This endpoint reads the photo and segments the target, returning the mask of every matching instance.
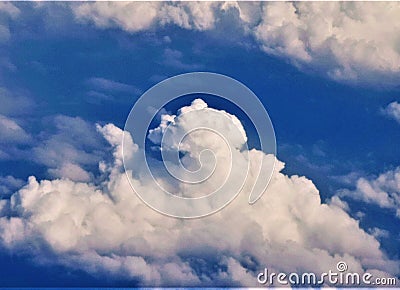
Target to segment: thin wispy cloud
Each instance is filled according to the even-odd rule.
[[[86,94],[86,98],[88,102],[96,104],[100,104],[104,102],[120,102],[127,98],[125,97],[130,97],[139,95],[143,91],[135,86],[127,84],[104,78],[98,77],[93,77],[87,80],[86,79],[86,84],[90,89]]]
[[[393,102],[388,105],[383,109],[380,111],[388,117],[396,121],[400,124],[400,103],[395,101],[396,102]]]
[[[164,51],[162,59],[162,64],[168,66],[186,71],[200,70],[200,69],[204,67],[200,64],[192,63],[188,63],[184,61],[184,56],[182,52],[181,51],[167,48]]]
[[[5,117],[7,116],[0,115],[0,134],[1,136],[0,143],[12,143],[23,144],[27,143],[31,141],[31,137],[15,120]]]
[[[141,91],[134,86],[108,79],[99,77],[94,77],[89,79],[88,79],[86,83],[90,86],[95,89],[107,91],[112,92],[117,92],[134,93],[138,93]]]

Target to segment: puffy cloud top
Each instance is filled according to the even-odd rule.
[[[257,285],[256,275],[266,266],[272,271],[312,271],[319,273],[334,269],[337,262],[344,259],[353,273],[368,271],[377,275],[394,275],[399,273],[398,263],[389,260],[381,250],[379,242],[371,235],[362,230],[357,221],[349,216],[343,209],[342,203],[337,197],[333,203],[322,203],[318,190],[310,179],[298,176],[288,176],[280,172],[285,165],[279,162],[267,191],[258,202],[250,206],[246,200],[251,187],[247,182],[237,199],[222,211],[205,218],[190,220],[183,220],[166,217],[146,207],[132,191],[123,168],[122,158],[123,154],[133,162],[139,149],[133,142],[128,142],[123,151],[121,146],[123,131],[112,124],[97,127],[113,149],[113,160],[99,162],[104,177],[100,183],[84,183],[65,178],[38,181],[33,175],[25,186],[12,195],[11,201],[1,201],[0,238],[2,246],[35,256],[40,262],[59,263],[93,273],[100,273],[140,281],[140,285],[182,286]],[[176,130],[184,130],[184,122],[178,119],[186,111],[192,109],[206,117],[210,110],[204,102],[196,101],[191,108],[184,108],[174,117],[169,118],[170,122],[175,121]],[[139,178],[143,164],[136,164],[132,172],[127,172],[140,185],[142,190],[154,190],[143,176]],[[248,154],[253,164],[270,157],[258,150],[249,150]],[[192,135],[193,142],[199,144],[206,142],[202,136]],[[226,124],[220,124],[220,130],[229,131],[230,120],[225,119]],[[159,175],[160,182],[168,182],[166,176]]]

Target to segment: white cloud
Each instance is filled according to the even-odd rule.
[[[400,52],[399,47],[400,15],[400,4],[396,2],[258,2],[247,3],[239,2],[179,2],[175,3],[157,2],[126,3],[120,2],[106,3],[93,3],[73,4],[72,8],[77,19],[83,21],[89,21],[100,27],[118,27],[130,33],[155,28],[160,25],[174,24],[185,29],[201,30],[223,29],[223,25],[219,25],[223,15],[233,18],[238,14],[238,20],[244,31],[252,36],[266,53],[286,58],[299,67],[312,68],[325,75],[338,81],[371,85],[396,85],[400,75]]]
[[[79,182],[87,182],[91,180],[91,175],[85,170],[79,166],[75,164],[67,162],[63,163],[58,167],[56,168],[51,168],[47,171],[49,172],[51,176],[56,177],[66,178]]]
[[[12,176],[8,175],[9,176],[0,176],[0,196],[4,196],[15,192],[15,190],[20,189],[25,183],[25,181],[16,178]]]
[[[8,118],[5,116],[0,114],[0,145],[1,143],[12,144],[22,144],[27,143],[31,141],[31,137],[15,120]]]
[[[331,206],[336,206],[340,208],[344,211],[346,212],[350,212],[350,210],[349,206],[346,202],[342,200],[337,196],[334,196],[330,199],[329,204]]]
[[[201,69],[203,65],[192,63],[194,64],[186,63],[183,60],[183,54],[181,51],[168,48],[167,47],[164,51],[163,56],[163,64],[176,68],[186,70],[192,70]]]
[[[20,11],[15,5],[10,2],[1,2],[0,5],[0,43],[2,43],[6,42],[10,39],[11,35],[11,33],[9,27],[8,18],[14,19],[17,18],[20,13]]]
[[[255,205],[248,205],[248,193],[251,189],[251,182],[245,186],[237,199],[222,211],[203,219],[185,220],[170,218],[157,213],[143,204],[131,189],[123,169],[122,156],[135,166],[131,176],[140,176],[144,164],[135,164],[135,155],[141,150],[132,141],[124,145],[124,153],[121,144],[123,131],[111,124],[97,128],[113,148],[113,160],[100,162],[100,167],[104,175],[104,181],[98,184],[78,182],[62,179],[37,181],[35,177],[30,177],[28,183],[11,197],[11,202],[1,202],[3,215],[0,219],[0,239],[4,247],[35,256],[40,262],[59,263],[97,274],[105,273],[124,279],[139,280],[141,285],[179,286],[234,285],[256,286],[256,274],[265,267],[277,271],[314,271],[318,273],[333,269],[339,260],[346,261],[350,269],[355,272],[374,271],[395,275],[399,273],[398,263],[389,260],[381,250],[378,241],[360,228],[359,224],[343,210],[344,204],[337,201],[331,204],[321,203],[319,192],[312,182],[304,177],[283,175],[280,171],[285,165],[279,162],[266,193]],[[183,111],[196,109],[196,114],[210,114],[209,109],[200,100],[169,119],[174,121],[175,131],[184,130],[185,119]],[[253,163],[268,157],[258,150],[247,151]],[[208,146],[210,141],[194,134],[189,141],[198,146]],[[137,179],[133,178],[144,190],[153,190],[144,175]],[[228,130],[227,135],[231,129],[231,121],[218,122],[219,130]],[[159,176],[160,182],[168,180],[165,176]],[[47,251],[51,251],[51,259],[47,260]],[[228,120],[235,117],[227,114]]]
[[[8,41],[10,37],[10,32],[8,27],[4,25],[1,25],[0,23],[0,43]]]
[[[87,3],[71,6],[75,15],[78,20],[89,21],[102,28],[113,27],[119,27],[129,32],[135,32],[151,28],[158,23],[162,25],[171,23],[187,29],[205,30],[212,29],[215,24],[215,16],[213,8],[219,5],[212,2],[165,3],[161,2],[99,2],[97,3]]]
[[[16,18],[20,13],[20,10],[15,5],[10,2],[0,2],[0,12],[3,13],[4,13],[12,18]]]
[[[16,19],[20,13],[20,11],[15,5],[10,2],[1,2],[0,5],[0,44],[5,43],[6,43],[10,40],[11,36],[9,21],[13,19]]]
[[[96,26],[103,27],[113,27],[115,26],[120,27],[129,32],[133,32],[149,28],[156,17],[159,9],[160,3],[154,2],[99,2],[97,3],[84,3],[81,5],[74,5],[72,6],[75,16],[80,20],[88,20],[93,22]]]
[[[103,153],[100,149],[103,144],[102,140],[96,132],[95,126],[78,117],[71,117],[59,115],[47,121],[47,125],[46,132],[51,131],[55,126],[55,131],[51,134],[43,132],[39,135],[39,140],[37,140],[35,146],[29,151],[33,154],[29,158],[35,162],[44,165],[48,168],[48,172],[52,177],[59,178],[67,178],[77,181],[89,181],[93,175],[84,168],[96,165],[101,159]]]
[[[0,101],[1,105],[0,108],[0,114],[10,117],[13,116],[25,115],[29,115],[34,107],[35,107],[35,103],[30,99],[17,93],[13,92],[6,88],[0,87]]]
[[[107,91],[111,92],[115,91],[116,92],[137,93],[138,93],[138,89],[134,86],[111,80],[99,77],[94,77],[87,80],[87,84],[89,84],[94,89]]]
[[[372,235],[378,239],[384,238],[388,238],[390,235],[390,233],[386,230],[381,229],[376,227],[373,228],[368,231],[372,234]]]
[[[24,156],[23,152],[23,148],[33,143],[33,139],[31,135],[25,131],[25,130],[19,123],[22,121],[7,117],[1,114],[0,115],[0,160],[15,160]]]
[[[391,209],[395,211],[398,218],[400,218],[400,167],[386,172],[379,175],[378,177],[370,179],[364,178],[359,178],[357,181],[355,190],[341,190],[339,193],[340,196],[345,196],[356,200],[360,200],[367,203],[374,204],[382,208]]]
[[[382,113],[383,113],[389,117],[395,120],[399,123],[400,123],[400,103],[396,102],[391,102],[386,108],[382,109]]]
[[[104,78],[98,77],[93,77],[86,80],[86,84],[92,89],[86,93],[87,97],[86,100],[91,103],[97,104],[105,102],[110,101],[114,102],[123,101],[123,96],[139,95],[142,91],[136,87],[132,85],[127,84]]]

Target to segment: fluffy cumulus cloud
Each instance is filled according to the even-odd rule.
[[[10,17],[15,18],[20,14],[20,11],[16,6],[9,2],[3,2],[1,3],[0,4],[0,12]]]
[[[105,142],[103,138],[96,133],[95,126],[78,117],[71,117],[63,115],[58,115],[54,117],[45,117],[41,122],[47,126],[44,130],[32,135],[26,131],[27,123],[18,118],[10,117],[0,114],[0,160],[18,160],[31,161],[46,168],[49,176],[55,178],[63,177],[76,181],[90,181],[93,175],[90,170],[97,167],[98,163],[104,155],[103,149]],[[20,113],[13,110],[7,113]]]
[[[273,54],[284,55],[302,64],[309,64],[322,69],[332,78],[344,81],[365,81],[370,82],[383,81],[386,76],[388,82],[394,82],[399,77],[400,67],[400,53],[398,44],[400,23],[399,19],[400,7],[399,3],[390,3],[386,2],[374,3],[360,2],[356,3],[344,2],[301,2],[297,3],[283,2],[267,4],[263,9],[261,22],[255,29],[255,36],[261,43],[264,50]],[[374,80],[377,76],[381,77]]]
[[[388,106],[383,109],[382,108],[382,113],[398,122],[400,125],[400,103],[396,102],[393,102],[388,105]]]
[[[216,3],[206,2],[168,3],[158,2],[100,2],[96,3],[85,3],[81,5],[72,5],[75,16],[80,20],[87,20],[91,21],[96,25],[100,27],[119,27],[129,32],[135,32],[151,28],[154,24],[158,23],[162,25],[169,24],[174,24],[187,29],[205,30],[213,28],[215,23],[215,16],[213,7],[218,6]]]
[[[20,14],[20,10],[13,4],[9,2],[1,2],[0,5],[0,44],[9,40],[10,36],[10,31],[8,21],[10,19],[15,19]]]
[[[345,212],[339,198],[330,204],[322,203],[318,190],[308,178],[294,175],[289,177],[281,172],[285,165],[277,160],[277,169],[266,192],[256,204],[250,206],[247,201],[252,182],[251,177],[235,201],[218,213],[201,219],[185,220],[166,217],[147,207],[132,191],[123,167],[122,157],[133,164],[133,169],[127,173],[140,185],[141,190],[153,190],[146,177],[140,176],[144,164],[135,164],[135,158],[141,150],[128,135],[123,152],[121,143],[123,131],[112,124],[97,127],[98,131],[109,143],[112,149],[112,158],[99,163],[102,176],[98,182],[80,182],[71,180],[60,170],[60,179],[38,181],[34,176],[30,177],[27,184],[12,195],[10,200],[1,200],[0,237],[2,246],[13,251],[35,256],[40,262],[59,263],[96,274],[101,273],[137,282],[141,285],[181,286],[232,285],[257,286],[256,275],[265,267],[275,271],[293,272],[314,271],[318,273],[334,269],[337,261],[345,260],[353,272],[369,271],[377,276],[398,275],[398,263],[388,259],[380,249],[380,245],[374,236],[363,231],[357,222]],[[193,105],[182,109],[177,115],[164,115],[160,127],[156,128],[152,137],[155,144],[166,123],[174,124],[172,135],[186,128],[185,112],[194,111],[196,115],[210,114],[210,110],[203,101],[197,100]],[[190,153],[191,148],[207,147],[213,142],[200,133],[191,135],[184,152]],[[243,134],[243,128],[235,116],[220,112],[227,117],[223,123],[218,123],[218,129],[227,136],[231,135],[232,121]],[[257,150],[243,152],[248,153],[251,161],[250,178],[254,166],[263,158],[269,157]],[[169,181],[166,176],[158,175],[160,183]],[[237,145],[236,154],[241,154]]]
[[[49,174],[53,177],[57,178],[61,177],[68,178],[75,181],[89,181],[93,175],[86,170],[92,166],[96,166],[104,152],[100,149],[103,144],[102,139],[95,132],[95,127],[82,119],[78,117],[72,117],[59,115],[46,120],[48,126],[46,132],[41,132],[34,145],[31,150],[32,156],[28,157],[36,163],[46,166]]]
[[[400,52],[399,47],[400,15],[400,4],[396,2],[261,2],[176,2],[148,2],[132,3],[118,2],[106,3],[101,2],[71,5],[76,18],[81,21],[89,21],[100,27],[118,27],[131,33],[169,24],[173,24],[185,29],[202,30],[219,29],[221,22],[227,17],[237,20],[244,33],[252,35],[262,50],[269,54],[289,59],[296,66],[315,70],[329,77],[339,81],[372,85],[395,85],[400,75]]]
[[[400,218],[400,167],[386,172],[381,174],[375,178],[358,178],[356,185],[356,189],[352,191],[348,190],[342,190],[339,195],[348,197],[356,200],[360,200],[367,203],[376,205],[382,208],[394,210],[396,214],[396,216]]]

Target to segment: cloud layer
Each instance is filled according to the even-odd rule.
[[[205,31],[215,29],[222,29],[221,21],[227,18],[235,20],[245,34],[252,35],[261,49],[267,53],[288,59],[295,65],[308,70],[312,69],[338,81],[368,85],[396,85],[400,74],[400,50],[399,46],[400,32],[400,4],[396,2],[233,2],[179,2],[175,3],[157,2],[143,2],[137,3],[113,2],[107,3],[99,2],[71,5],[75,16],[80,21],[88,21],[101,28],[117,27],[131,33],[168,25],[176,25],[184,29]]]
[[[322,203],[317,189],[311,181],[304,177],[286,175],[280,172],[285,165],[278,161],[278,167],[265,194],[254,206],[248,205],[247,198],[252,184],[246,184],[238,198],[225,209],[207,218],[188,220],[169,218],[157,213],[144,205],[131,189],[124,171],[122,159],[123,154],[133,162],[139,149],[132,140],[122,151],[122,130],[111,124],[103,126],[98,126],[98,132],[110,143],[113,158],[101,161],[99,165],[102,175],[101,182],[84,182],[72,181],[60,171],[60,179],[39,181],[32,175],[25,186],[12,195],[11,200],[1,200],[0,237],[2,246],[13,251],[35,256],[39,262],[57,263],[84,270],[94,274],[104,274],[137,282],[141,285],[156,286],[201,286],[234,285],[257,286],[256,275],[265,267],[277,271],[313,271],[318,273],[334,269],[337,262],[344,259],[354,273],[368,271],[376,275],[386,276],[399,274],[398,262],[390,261],[380,249],[380,244],[373,236],[363,231],[356,220],[352,219],[342,208],[342,204],[337,197],[333,203]],[[206,107],[197,102],[175,115],[165,115],[162,120],[174,120],[175,130],[185,130],[182,111],[195,109],[197,114],[208,114]],[[142,165],[138,163],[132,172],[128,172],[144,190],[155,190],[146,183],[146,177],[140,176]],[[251,149],[248,153],[254,165],[262,158],[271,158],[259,151]],[[193,134],[191,143],[206,146],[209,140]],[[231,124],[219,124],[220,130],[229,129]],[[170,180],[160,175],[160,183]]]

